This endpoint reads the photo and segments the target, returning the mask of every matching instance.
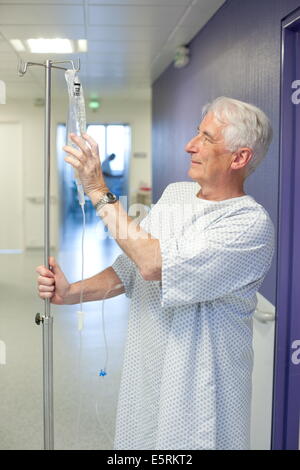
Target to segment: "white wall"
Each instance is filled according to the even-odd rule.
[[[22,139],[22,131],[20,123],[16,123],[12,122],[8,123],[0,122],[0,143],[1,141],[0,151],[1,175],[2,175],[0,189],[0,212],[1,216],[0,223],[0,249],[11,250],[22,249],[23,245],[23,192],[22,188],[23,182]],[[21,229],[19,230],[13,230],[16,220]]]
[[[4,104],[0,106],[0,123],[17,123],[21,126],[22,134],[22,150],[21,154],[22,162],[22,204],[23,220],[15,215],[13,223],[7,219],[2,221],[3,224],[8,224],[11,231],[15,231],[24,234],[21,249],[25,247],[30,234],[42,233],[43,227],[43,211],[41,218],[31,213],[31,209],[28,198],[38,195],[43,195],[43,109],[36,108],[30,103],[25,101],[21,103]],[[13,197],[13,180],[10,176],[10,194],[8,190],[6,195],[7,199]],[[10,139],[10,152],[14,153],[14,141]],[[37,206],[32,206],[33,211]]]
[[[19,102],[9,102],[5,105],[0,105],[0,122],[17,122],[21,124],[23,139],[22,151],[23,167],[23,200],[24,222],[24,247],[34,247],[43,246],[43,189],[44,185],[43,176],[44,128],[44,108],[35,107],[32,101],[25,101]],[[100,109],[94,113],[87,109],[87,121],[91,123],[126,123],[131,126],[132,148],[131,156],[135,153],[146,153],[147,157],[142,159],[131,157],[129,165],[129,188],[131,201],[141,179],[151,187],[151,99],[123,100],[103,99]],[[51,206],[51,239],[53,247],[58,245],[59,201],[57,164],[56,159],[56,127],[58,123],[66,121],[68,106],[67,99],[65,102],[52,100],[52,149],[51,172],[51,194],[54,200]],[[22,220],[15,218],[13,230],[22,231]],[[10,146],[13,152],[13,141]]]

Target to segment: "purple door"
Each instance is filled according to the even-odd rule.
[[[281,108],[281,135],[280,158],[279,204],[278,264],[276,310],[277,316],[275,346],[274,396],[273,405],[272,449],[299,449],[300,381],[300,9],[282,20]]]

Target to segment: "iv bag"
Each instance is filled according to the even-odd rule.
[[[82,86],[79,79],[77,72],[71,69],[65,72],[65,76],[68,88],[69,100],[69,109],[67,127],[67,133],[68,145],[76,146],[69,138],[69,134],[73,133],[80,136],[81,134],[86,132],[86,124],[85,105]]]
[[[69,134],[73,133],[79,136],[86,132],[86,122],[85,105],[82,87],[77,73],[74,69],[70,69],[65,72],[65,77],[67,84],[68,88],[69,100],[69,109],[67,125],[67,144],[73,147],[77,148],[76,144],[70,139]],[[78,192],[78,196],[80,205],[85,205],[85,200],[83,188],[77,171],[78,170],[74,169],[74,179],[75,177]]]

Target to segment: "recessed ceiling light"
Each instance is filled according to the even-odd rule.
[[[87,52],[87,40],[85,39],[80,39],[77,41],[78,45],[78,52]]]
[[[35,53],[58,53],[56,54],[65,53],[73,53],[73,46],[71,40],[67,39],[59,39],[61,38],[49,39],[40,38],[38,39],[27,39],[27,43],[30,49],[30,52]]]
[[[25,51],[25,47],[22,41],[18,39],[10,39],[10,42],[16,51],[20,52]]]

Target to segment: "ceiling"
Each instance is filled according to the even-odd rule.
[[[0,0],[0,79],[6,81],[7,91],[7,99],[34,98],[44,97],[44,75],[41,67],[30,67],[23,78],[17,76],[17,66],[19,58],[28,61],[43,63],[46,59],[63,60],[80,58],[81,62],[80,76],[85,90],[85,96],[96,98],[111,96],[128,98],[149,96],[152,83],[174,59],[176,47],[187,44],[206,23],[224,2],[224,0],[47,0]],[[88,53],[44,55],[26,52],[16,53],[8,39],[27,39],[40,37],[51,38],[88,39]],[[53,91],[54,96],[62,96],[66,91],[63,72],[57,70],[52,73],[54,86]]]

